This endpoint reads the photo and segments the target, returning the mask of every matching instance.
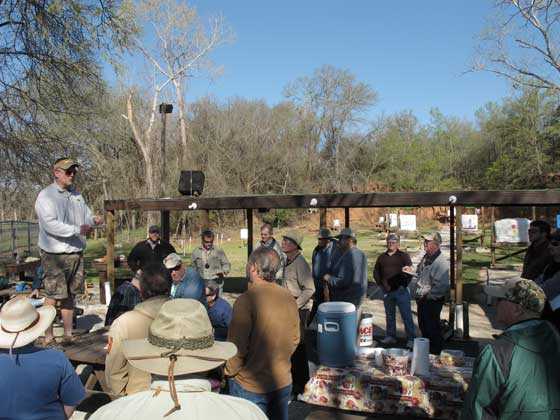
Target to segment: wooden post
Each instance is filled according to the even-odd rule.
[[[325,208],[321,208],[319,209],[320,221],[320,228],[326,228],[327,226],[327,209]]]
[[[532,206],[532,221],[535,221],[537,219],[536,212],[536,206]]]
[[[162,210],[161,213],[161,236],[163,240],[169,242],[170,240],[170,211],[168,210]]]
[[[491,268],[495,267],[496,263],[496,245],[495,224],[495,208],[491,206],[491,227],[490,225],[491,233],[491,265],[490,263]]]
[[[345,224],[345,228],[349,228],[350,226],[350,208],[346,207],[344,209]]]
[[[106,248],[107,279],[111,286],[111,290],[114,291],[115,281],[115,216],[114,211],[107,211],[105,214],[105,218],[107,233],[107,250]],[[100,288],[101,287],[105,286],[100,284]],[[110,297],[106,297],[106,298],[110,299]]]
[[[210,211],[208,210],[204,210],[202,214],[202,230],[203,230],[210,227]]]
[[[463,242],[462,225],[462,218],[463,206],[456,206],[456,252],[455,285],[455,300],[457,304],[462,304],[463,300],[463,292],[462,269]]]
[[[449,307],[449,324],[452,329],[454,329],[455,323],[455,308],[456,302],[454,299],[456,298],[455,293],[455,207],[453,203],[450,203],[449,209],[450,213],[449,219],[450,223],[449,230],[450,228],[450,284],[452,301]]]
[[[246,209],[247,227],[248,231],[247,248],[248,257],[250,256],[253,250],[253,241],[254,243],[253,236],[253,210],[251,209]]]

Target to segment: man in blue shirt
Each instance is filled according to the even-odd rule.
[[[205,292],[204,282],[196,270],[190,267],[187,268],[183,263],[179,255],[172,253],[163,259],[164,266],[169,270],[172,279],[171,292],[170,294],[172,298],[181,298],[198,300],[200,302],[206,307],[207,306]]]
[[[232,318],[232,306],[224,299],[219,296],[219,284],[211,279],[206,286],[206,296],[208,307],[208,315],[214,330],[214,338],[219,341],[226,341],[228,329]]]
[[[34,342],[52,323],[56,314],[54,306],[46,305],[36,310],[27,299],[15,298],[4,305],[0,313],[0,394],[2,398],[0,405],[0,418],[35,420],[64,420],[71,417],[75,407],[85,398],[85,390],[74,369],[64,354],[57,350],[34,347]]]
[[[338,236],[341,256],[333,265],[329,274],[325,274],[323,277],[324,286],[328,287],[331,301],[343,301],[353,303],[360,315],[360,307],[365,297],[367,290],[367,258],[365,254],[356,247],[357,242],[356,237],[351,228],[344,228]]]
[[[332,237],[329,229],[325,228],[321,228],[318,237],[318,244],[313,251],[312,256],[312,274],[315,286],[315,294],[313,298],[313,305],[309,319],[311,322],[316,313],[319,304],[324,301],[324,291],[322,279],[325,274],[329,273],[339,255],[338,246],[336,240]]]

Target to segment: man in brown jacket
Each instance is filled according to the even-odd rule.
[[[229,379],[230,394],[256,403],[270,419],[287,419],[292,383],[290,359],[299,342],[300,335],[298,309],[295,301],[290,292],[275,282],[275,276],[280,263],[278,255],[273,249],[262,247],[252,253],[247,264],[248,290],[240,296],[234,304],[232,319],[228,333],[228,340],[236,345],[238,350],[237,355],[227,361],[225,372]]]
[[[134,309],[119,316],[112,324],[109,333],[108,349],[105,366],[105,375],[107,384],[113,393],[119,395],[128,395],[150,389],[151,375],[133,367],[127,361],[123,352],[123,341],[133,339],[142,339],[147,337],[149,326],[159,311],[164,302],[169,299],[170,289],[170,284],[159,264],[146,266],[140,279],[140,291],[143,301],[136,305]]]
[[[292,358],[293,393],[297,395],[303,392],[305,385],[309,379],[308,362],[304,340],[305,334],[305,330],[313,303],[313,296],[315,292],[315,286],[310,267],[301,252],[302,249],[303,235],[296,231],[290,231],[283,236],[282,245],[282,249],[287,257],[286,264],[284,268],[283,284],[290,292],[296,301],[298,307],[300,319],[300,342]]]

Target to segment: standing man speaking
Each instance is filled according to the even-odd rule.
[[[76,295],[84,292],[84,276],[83,253],[86,245],[85,236],[92,230],[92,226],[101,224],[102,220],[100,216],[93,216],[83,197],[73,186],[77,170],[80,165],[75,160],[68,158],[61,158],[56,161],[53,168],[54,182],[40,192],[35,203],[35,209],[39,224],[39,235],[38,244],[41,255],[41,263],[45,272],[44,284],[46,296],[46,304],[54,305],[61,310],[62,319],[64,326],[64,341],[70,341],[72,334],[73,313]],[[45,345],[54,341],[52,324],[45,332]]]

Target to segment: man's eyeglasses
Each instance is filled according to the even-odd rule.
[[[65,170],[65,174],[68,176],[74,175],[78,172],[77,171],[75,168],[72,168]]]
[[[170,271],[177,271],[181,269],[182,265],[180,264],[175,267],[170,269]]]
[[[555,247],[560,246],[560,241],[559,241],[553,240],[555,241],[551,241],[550,244],[551,246]]]

